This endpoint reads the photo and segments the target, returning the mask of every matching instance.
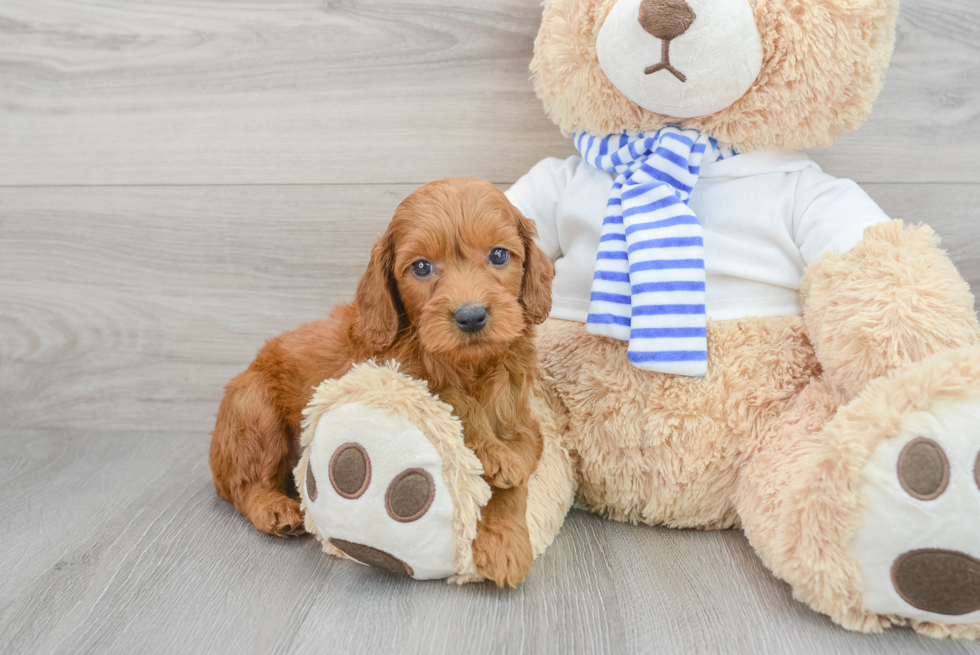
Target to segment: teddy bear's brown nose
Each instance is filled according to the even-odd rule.
[[[690,27],[696,17],[695,13],[685,0],[642,0],[639,10],[639,22],[644,30],[656,38],[669,41],[685,33]]]

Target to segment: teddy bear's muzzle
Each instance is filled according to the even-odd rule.
[[[644,30],[652,36],[662,41],[661,61],[645,69],[644,74],[649,75],[664,70],[673,74],[677,79],[683,83],[687,81],[685,75],[671,65],[669,53],[671,41],[685,33],[689,29],[696,18],[696,14],[685,0],[642,0],[639,9],[638,21]]]
[[[600,66],[611,83],[629,99],[644,109],[667,116],[682,118],[708,115],[731,105],[746,92],[757,77],[762,68],[762,45],[750,0],[617,0],[610,8],[596,37],[596,50]]]

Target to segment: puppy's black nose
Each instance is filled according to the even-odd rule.
[[[477,305],[464,305],[455,312],[454,317],[456,324],[461,331],[468,333],[473,333],[482,330],[485,326],[487,321],[488,313],[485,307]]]

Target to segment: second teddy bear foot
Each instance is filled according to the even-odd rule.
[[[788,417],[785,429],[744,473],[741,516],[750,540],[770,568],[793,586],[794,596],[849,629],[868,633],[903,624],[934,638],[980,639],[980,347],[947,351],[893,370],[872,382],[853,399],[833,408],[842,398],[825,379],[814,382]],[[816,430],[825,411],[834,416]]]
[[[867,462],[861,484],[866,506],[864,522],[849,547],[860,568],[863,586],[861,591],[865,606],[878,614],[902,616],[919,622],[957,624],[980,623],[980,399],[942,400],[905,418],[897,435],[880,443]]]

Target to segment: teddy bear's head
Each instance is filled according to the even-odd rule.
[[[532,67],[536,89],[549,115],[565,133],[583,130],[596,134],[653,131],[670,124],[699,129],[742,152],[764,149],[824,147],[864,121],[879,91],[892,52],[898,0],[545,0],[542,24],[536,40]]]

